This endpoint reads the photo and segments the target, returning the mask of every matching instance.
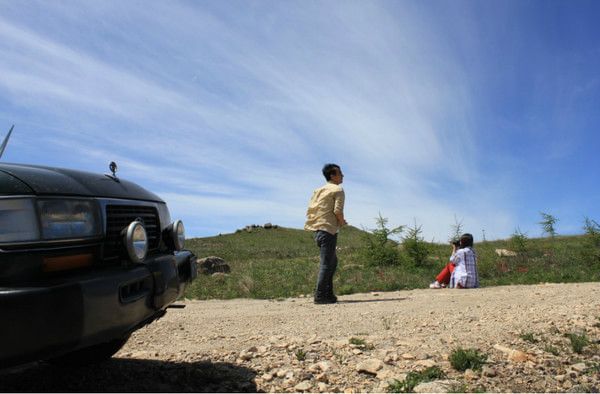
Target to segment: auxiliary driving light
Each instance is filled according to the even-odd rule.
[[[126,231],[124,242],[126,246],[128,254],[131,260],[136,263],[140,263],[143,262],[146,256],[148,248],[148,240],[146,231],[141,221],[134,221],[129,224]]]
[[[184,248],[185,238],[185,228],[181,220],[177,220],[171,224],[171,236],[174,248],[177,252]]]

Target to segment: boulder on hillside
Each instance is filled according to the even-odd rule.
[[[505,249],[495,249],[495,253],[500,257],[513,257],[517,256],[517,254],[516,252]]]
[[[201,273],[207,275],[211,275],[216,272],[225,273],[230,273],[230,267],[222,258],[214,256],[208,256],[210,257],[203,258],[198,260],[198,267]]]
[[[264,229],[269,229],[273,228],[272,222],[271,224],[270,222],[263,225]]]

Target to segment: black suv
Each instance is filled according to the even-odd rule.
[[[0,367],[41,359],[67,363],[92,362],[109,358],[123,346],[133,331],[164,315],[166,308],[183,294],[186,285],[196,277],[196,256],[183,248],[185,236],[182,221],[172,221],[166,204],[156,195],[135,184],[118,178],[113,170],[112,175],[95,174],[73,170],[30,165],[0,163]]]

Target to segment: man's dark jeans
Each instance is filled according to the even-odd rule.
[[[333,288],[333,278],[337,265],[336,247],[337,241],[337,234],[333,235],[325,231],[320,230],[315,232],[314,237],[318,247],[320,248],[320,269],[315,294],[315,299],[330,299],[334,297]]]

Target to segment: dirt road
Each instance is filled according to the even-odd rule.
[[[516,391],[597,391],[600,387],[600,351],[596,342],[600,337],[600,283],[494,287],[474,290],[418,290],[341,296],[336,305],[314,305],[310,298],[276,300],[185,301],[177,303],[184,308],[171,308],[164,318],[136,332],[113,360],[101,366],[73,368],[66,370],[42,364],[33,365],[0,374],[0,390],[9,391],[190,391],[380,392],[388,390],[390,383],[403,380],[407,373],[432,366],[439,366],[447,374],[447,386],[436,386],[436,391],[448,387],[455,390]],[[475,348],[489,357],[482,371],[455,371],[448,360],[449,354],[458,347]],[[585,334],[590,342],[580,354],[574,352],[568,337],[570,333]]]

